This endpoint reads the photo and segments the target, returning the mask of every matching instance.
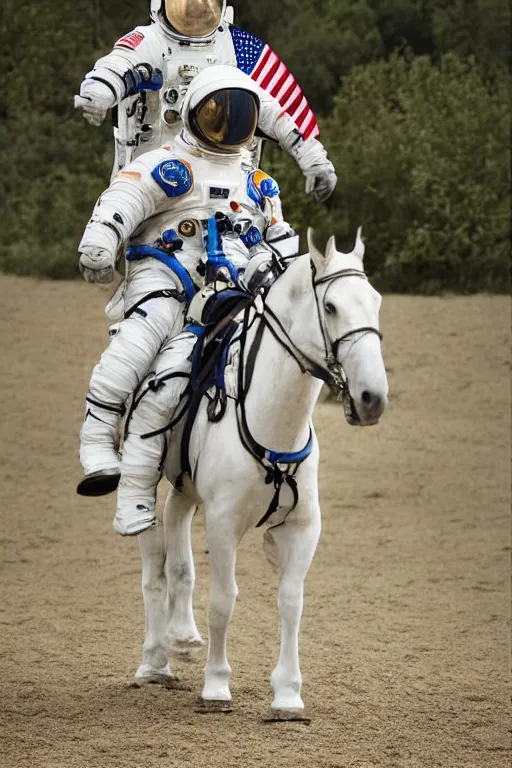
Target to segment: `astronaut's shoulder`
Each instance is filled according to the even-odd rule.
[[[151,170],[151,176],[167,197],[177,197],[185,195],[192,189],[194,181],[192,168],[188,162],[173,152],[172,148],[169,146],[163,148],[157,153],[150,153],[155,155]]]
[[[137,26],[131,31],[120,38],[114,43],[114,48],[123,48],[136,51],[139,48],[147,38],[151,38],[153,33],[151,25],[145,26]]]
[[[154,168],[162,162],[175,156],[169,151],[168,147],[161,147],[138,156],[137,158],[133,160],[118,173],[116,178],[132,178],[133,180],[140,179],[148,180]]]
[[[156,149],[148,151],[138,156],[134,162],[141,163],[150,170],[151,170],[161,161],[174,158],[175,154],[169,144]]]

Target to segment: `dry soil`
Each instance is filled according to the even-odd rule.
[[[270,701],[269,676],[277,654],[276,580],[262,553],[260,531],[251,532],[242,544],[238,567],[240,595],[229,637],[235,709],[231,715],[198,715],[192,708],[201,688],[203,656],[174,668],[192,690],[135,689],[129,685],[139,661],[143,621],[137,541],[118,538],[111,528],[114,499],[87,500],[74,495],[78,478],[77,438],[90,369],[107,342],[103,292],[82,283],[49,282],[0,276],[1,439],[0,456],[2,529],[1,670],[2,764],[3,768],[373,768],[504,768],[510,766],[509,678],[510,552],[510,302],[506,297],[430,298],[386,296],[383,305],[384,349],[391,387],[390,406],[379,426],[365,430],[348,427],[341,408],[327,402],[317,406],[316,421],[322,452],[320,485],[324,525],[321,540],[307,583],[301,645],[304,698],[313,724],[262,724]],[[208,567],[200,515],[194,520],[194,545],[197,567],[196,613],[199,626],[205,632]]]

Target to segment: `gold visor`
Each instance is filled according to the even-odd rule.
[[[252,93],[239,89],[225,89],[217,92],[199,106],[192,118],[192,130],[201,141],[221,151],[231,151],[247,144],[253,139],[258,120],[258,102]]]
[[[212,34],[221,22],[224,0],[165,0],[165,11],[168,22],[177,32],[185,36],[194,37],[203,37]]]

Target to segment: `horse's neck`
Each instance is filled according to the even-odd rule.
[[[247,422],[254,439],[268,449],[287,452],[301,450],[307,442],[312,415],[321,387],[321,382],[309,375],[302,372],[297,362],[266,328],[255,362],[253,375],[246,401]],[[300,322],[311,322],[314,301],[304,271],[310,269],[308,258],[302,257],[299,265],[296,261],[275,283],[267,299],[267,304],[279,318],[287,332]],[[247,335],[247,355],[257,330],[256,324]],[[298,288],[294,300],[293,287]],[[300,291],[301,284],[306,287],[306,291]]]

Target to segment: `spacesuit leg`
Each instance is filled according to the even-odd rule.
[[[148,373],[155,358],[165,340],[179,330],[183,319],[182,305],[170,298],[156,298],[139,305],[138,310],[121,322],[117,333],[93,370],[86,402],[86,415],[80,434],[80,460],[86,476],[76,490],[83,495],[102,495],[115,490],[119,476],[119,424],[125,409],[125,402]]]
[[[170,433],[166,429],[172,421],[174,412],[189,383],[192,353],[197,336],[189,332],[185,332],[167,342],[155,362],[154,371],[143,384],[136,396],[126,427],[121,464],[121,475],[117,495],[117,509],[113,524],[116,531],[122,535],[136,535],[155,524],[156,487],[161,477],[162,466]],[[149,437],[140,436],[158,432]]]

